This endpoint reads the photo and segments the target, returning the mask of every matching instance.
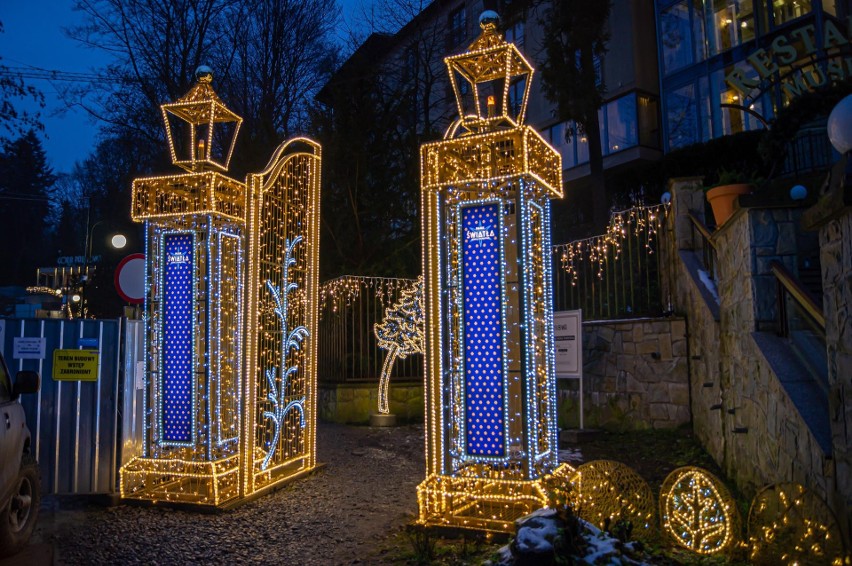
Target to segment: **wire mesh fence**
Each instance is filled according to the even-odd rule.
[[[320,382],[331,383],[378,380],[386,353],[379,345],[374,330],[374,325],[383,321],[387,309],[399,301],[402,291],[413,286],[417,279],[352,276],[343,276],[323,283],[320,288],[320,309],[318,353],[318,378]],[[415,354],[396,361],[391,374],[392,379],[422,378],[422,355]]]

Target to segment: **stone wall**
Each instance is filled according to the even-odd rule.
[[[377,413],[378,387],[379,378],[372,382],[344,383],[320,383],[318,391],[318,415],[321,420],[339,423],[364,424],[369,423],[371,413]],[[391,413],[396,415],[399,423],[419,423],[424,421],[423,381],[400,381],[395,383],[392,379],[389,389],[389,406]]]
[[[724,452],[724,437],[722,433],[722,424],[719,345],[720,341],[719,307],[718,300],[703,282],[707,280],[697,273],[702,269],[703,242],[686,215],[691,210],[704,223],[704,202],[703,183],[701,178],[681,179],[670,189],[674,199],[665,240],[668,258],[671,263],[669,271],[673,276],[673,301],[679,312],[685,313],[688,327],[689,377],[692,419],[694,432],[706,449],[718,461],[722,461]]]
[[[671,428],[690,422],[686,334],[685,321],[681,318],[583,322],[584,426],[588,428],[602,427],[615,429],[638,428]],[[579,388],[576,380],[559,379],[560,403],[559,419],[561,428],[575,428],[579,426]]]
[[[805,220],[807,227],[818,230],[820,241],[820,258],[824,297],[823,307],[826,317],[826,337],[828,345],[828,371],[829,393],[828,397],[833,457],[836,468],[836,491],[834,504],[848,540],[852,540],[852,186],[844,160],[835,170],[825,193],[817,204],[807,212]]]
[[[672,266],[677,284],[676,311],[687,314],[690,354],[690,374],[694,427],[698,437],[727,474],[748,497],[769,483],[788,481],[801,483],[827,499],[831,499],[834,481],[829,449],[822,436],[819,411],[810,411],[807,405],[820,406],[813,377],[807,374],[775,331],[777,284],[768,265],[776,259],[795,275],[803,238],[799,225],[802,208],[740,209],[710,238],[715,248],[717,301],[702,282],[695,237],[684,243],[683,239],[693,228],[684,226],[683,206],[703,208],[701,185],[693,179],[672,183],[674,213],[671,230],[680,241],[673,242]]]

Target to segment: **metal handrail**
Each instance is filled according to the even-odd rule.
[[[773,261],[770,265],[771,271],[778,281],[779,285],[787,292],[820,327],[824,332],[826,324],[825,316],[821,308],[811,296],[809,292],[803,288],[793,275],[778,261]]]
[[[716,245],[712,238],[712,234],[702,221],[694,212],[689,211],[687,214],[689,218],[695,227],[707,242],[715,249]]]

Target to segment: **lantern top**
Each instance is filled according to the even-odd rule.
[[[227,171],[241,123],[243,119],[224,104],[212,87],[213,73],[210,67],[203,65],[195,70],[196,83],[186,94],[174,102],[161,105],[165,125],[173,163],[190,172],[212,169]],[[181,123],[188,134],[178,134],[176,125]],[[177,118],[176,122],[169,117]]]
[[[461,123],[465,130],[472,132],[502,127],[516,127],[524,123],[527,101],[534,69],[513,43],[506,42],[498,30],[499,15],[491,10],[486,10],[480,17],[481,34],[470,45],[467,52],[445,58],[455,95]],[[460,88],[460,83],[470,85],[470,90]],[[511,100],[510,89],[517,99]],[[512,89],[516,85],[523,87]]]

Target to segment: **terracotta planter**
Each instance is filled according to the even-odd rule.
[[[721,227],[730,217],[734,211],[734,204],[738,196],[750,193],[752,188],[750,184],[744,183],[739,184],[721,185],[708,190],[706,193],[706,198],[711,205],[716,222],[717,228]]]

